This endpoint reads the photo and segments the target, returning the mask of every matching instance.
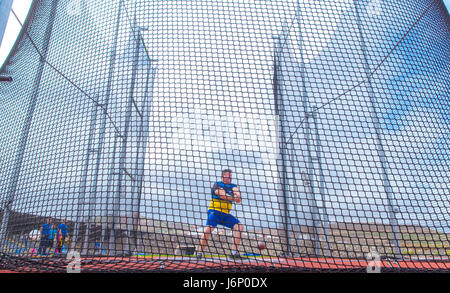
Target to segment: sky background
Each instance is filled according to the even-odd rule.
[[[8,20],[8,22],[2,42],[0,48],[0,64],[2,64],[7,57],[20,31],[21,26],[15,17],[11,14]],[[14,0],[12,8],[20,19],[22,23],[23,23],[27,15],[30,6],[33,0]],[[444,0],[444,4],[445,4],[448,11],[450,6],[450,0]]]
[[[8,23],[1,43],[0,52],[0,64],[3,64],[9,53],[9,52],[13,46],[16,39],[21,29],[21,26],[17,20],[12,13],[11,13],[8,19]],[[12,8],[20,19],[22,24],[26,18],[32,0],[14,0],[13,3]]]

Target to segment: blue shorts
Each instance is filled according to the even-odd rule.
[[[240,221],[230,214],[223,213],[219,211],[213,210],[208,210],[208,217],[206,225],[209,226],[216,228],[218,224],[219,225],[220,225],[233,229],[234,225],[240,223]]]

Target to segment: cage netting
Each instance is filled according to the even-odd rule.
[[[441,0],[331,0],[323,1],[289,0],[230,1],[192,0],[41,0],[33,2],[20,34],[0,72],[13,80],[0,83],[0,268],[18,271],[65,271],[77,259],[82,272],[113,271],[235,271],[364,271],[377,266],[382,271],[446,271],[450,270],[449,139],[450,16]]]

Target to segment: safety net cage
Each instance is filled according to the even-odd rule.
[[[441,0],[334,0],[320,1],[298,0],[172,0],[34,0],[17,41],[1,69],[0,88],[0,269],[27,272],[64,272],[75,269],[84,272],[194,272],[383,271],[450,271],[449,99],[450,53],[449,14]]]

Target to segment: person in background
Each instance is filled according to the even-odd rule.
[[[56,238],[58,232],[57,228],[55,224],[51,224],[51,227],[49,231],[48,238],[47,248],[48,248],[50,252],[54,246],[54,242]]]
[[[51,227],[51,219],[47,217],[46,221],[41,227],[39,231],[40,233],[40,241],[38,251],[38,255],[46,255],[46,252],[49,239],[49,235]]]
[[[57,238],[56,253],[62,253],[62,249],[65,242],[68,236],[68,229],[65,218],[58,226],[57,229]]]

